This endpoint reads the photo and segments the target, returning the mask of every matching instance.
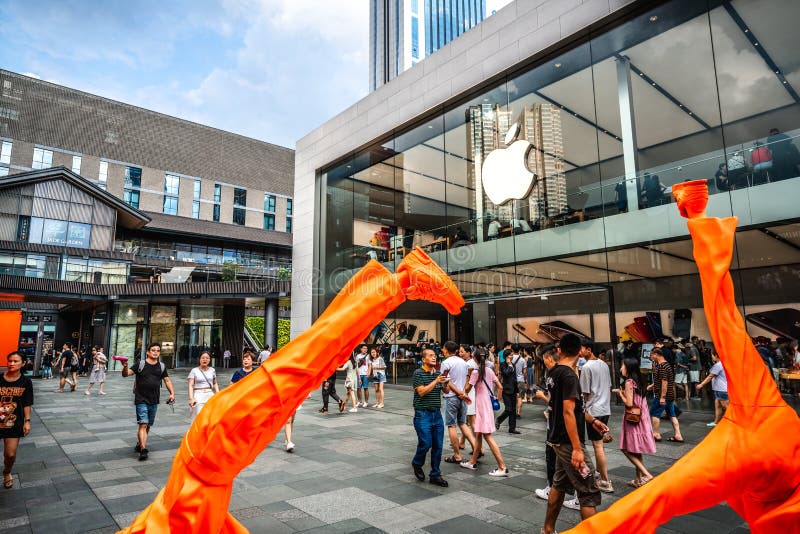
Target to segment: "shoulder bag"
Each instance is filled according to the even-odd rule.
[[[483,382],[487,389],[488,394],[489,394],[492,406],[494,411],[496,411],[500,410],[500,404],[497,398],[492,394],[492,390],[486,382],[485,378],[484,377]]]
[[[642,411],[640,407],[635,404],[631,407],[626,406],[624,410],[624,420],[629,423],[634,424],[639,424],[641,420],[642,415]],[[636,386],[634,385],[633,397],[634,403],[635,403],[635,397],[636,393],[635,390]]]

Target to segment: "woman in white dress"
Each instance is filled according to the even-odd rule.
[[[199,366],[192,369],[188,377],[188,391],[189,405],[191,409],[191,418],[193,421],[204,405],[211,397],[215,393],[219,393],[219,388],[216,375],[214,368],[210,366],[211,357],[209,352],[205,351],[201,353],[199,360]]]

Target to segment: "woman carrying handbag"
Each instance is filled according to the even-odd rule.
[[[497,468],[488,474],[493,477],[508,477],[509,473],[499,448],[492,435],[496,429],[494,417],[494,413],[499,407],[499,403],[492,394],[492,389],[496,387],[502,396],[502,386],[491,368],[486,366],[487,353],[482,349],[478,348],[473,352],[473,357],[478,365],[478,372],[472,372],[465,388],[466,396],[474,388],[476,392],[475,396],[476,418],[474,427],[476,439],[476,443],[470,460],[461,462],[461,467],[476,471],[478,459],[481,454],[483,439],[487,443],[498,464]]]
[[[653,477],[643,464],[643,454],[652,454],[656,452],[655,440],[652,433],[652,425],[647,403],[641,392],[646,392],[646,384],[640,372],[640,363],[638,358],[631,358],[625,357],[621,366],[621,374],[626,378],[623,385],[624,389],[616,390],[625,405],[620,441],[620,449],[636,469],[636,478],[628,482],[628,485],[636,488],[649,482]]]

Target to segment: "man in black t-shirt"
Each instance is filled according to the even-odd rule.
[[[57,361],[56,365],[59,372],[59,388],[55,391],[63,393],[66,382],[70,384],[72,391],[74,391],[76,387],[73,381],[69,380],[69,376],[71,373],[71,364],[74,354],[70,349],[70,345],[65,342],[61,353]]]
[[[126,377],[135,374],[134,395],[138,428],[138,441],[134,451],[139,452],[139,461],[146,460],[149,452],[146,446],[148,432],[153,424],[160,399],[160,388],[162,379],[169,392],[169,403],[173,403],[175,399],[174,390],[165,366],[159,359],[161,348],[159,343],[149,343],[145,361],[135,360],[133,369],[129,369],[127,360],[123,361],[122,377]]]
[[[548,505],[543,533],[548,534],[555,532],[555,525],[566,493],[574,489],[577,494],[582,520],[596,514],[596,508],[601,502],[600,492],[594,481],[594,467],[589,457],[584,456],[583,446],[585,429],[582,396],[577,369],[577,363],[581,348],[581,339],[573,334],[565,334],[559,342],[559,362],[549,371],[548,382],[550,388],[552,409],[548,440],[556,455],[556,469],[548,500]]]
[[[666,411],[673,426],[674,436],[669,438],[668,441],[682,443],[684,442],[677,416],[675,401],[675,385],[673,367],[665,360],[662,348],[655,348],[651,351],[650,356],[654,363],[653,372],[653,384],[648,385],[648,390],[652,390],[654,395],[650,407],[650,413],[652,421],[654,440],[662,441],[660,430],[660,416]]]

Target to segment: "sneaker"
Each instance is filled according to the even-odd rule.
[[[372,406],[374,408],[378,408],[381,406],[377,403]]]
[[[323,414],[327,414],[328,412],[328,410],[323,408],[319,410],[318,409],[318,413]]]
[[[471,470],[477,470],[477,465],[473,464],[468,461],[461,461],[459,465],[463,468]]]
[[[140,451],[139,456],[139,461],[144,461],[148,459],[148,453],[149,453],[148,449],[144,448],[143,447]]]
[[[384,408],[384,404],[382,403],[378,405],[377,404],[377,408]]]
[[[290,441],[285,444],[285,448],[287,452],[293,452],[295,445],[293,442]]]
[[[86,396],[90,396],[91,395],[90,391],[87,390],[84,392]]]
[[[540,489],[536,489],[534,493],[539,498],[545,500],[549,500],[550,486],[545,487],[547,488]]]
[[[498,468],[488,473],[489,476],[494,477],[508,477],[509,475],[508,469],[502,469],[502,470]]]
[[[457,315],[465,305],[465,301],[454,283],[430,257],[418,247],[406,254],[396,270],[401,283],[404,287],[403,291],[409,300],[424,300],[439,303],[451,314]]]
[[[512,434],[521,434],[521,432],[517,430],[509,430],[509,433]]]
[[[136,453],[140,453],[142,449],[141,450],[141,446],[138,442],[137,444],[134,448],[134,450]]]
[[[420,481],[424,481],[425,479],[425,474],[422,468],[422,467],[412,463],[412,466],[415,477]]]
[[[354,407],[349,410],[347,410],[351,413],[356,413],[358,411],[357,408]]]
[[[717,423],[715,422],[711,422],[706,424],[707,427],[713,427],[717,426]]]
[[[596,483],[597,488],[602,492],[609,493],[613,493],[614,491],[613,485],[609,482],[608,482],[601,480],[597,480]]]
[[[102,391],[101,391],[97,394],[101,396],[106,395],[106,393]]]
[[[432,476],[434,477],[430,477],[429,483],[442,487],[448,487],[449,485],[447,481],[445,480],[440,476]]]
[[[580,510],[580,505],[578,500],[576,496],[575,498],[568,500],[564,500],[563,505],[564,507],[575,510]]]

